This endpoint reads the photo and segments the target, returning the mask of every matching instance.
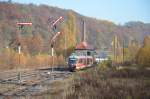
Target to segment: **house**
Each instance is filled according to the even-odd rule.
[[[76,54],[82,56],[93,56],[95,51],[93,47],[86,42],[84,41],[81,42],[76,46],[75,51]]]
[[[94,52],[95,52],[94,47],[93,47],[89,44],[87,43],[86,38],[86,31],[85,26],[86,28],[85,23],[83,20],[83,31],[82,35],[83,33],[82,37],[82,41],[78,44],[77,45],[75,49],[75,53],[78,55],[83,56],[93,56]]]

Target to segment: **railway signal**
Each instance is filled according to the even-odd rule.
[[[32,22],[18,22],[16,23],[19,27],[19,29],[23,29],[24,26],[32,26]]]
[[[51,26],[52,29],[55,34],[52,38],[50,42],[50,43],[52,50],[52,57],[53,55],[53,49],[55,40],[60,34],[61,33],[56,31],[57,27],[56,25],[59,24],[57,23],[63,20],[63,17],[61,15],[58,19],[54,20],[49,20],[53,22],[49,22],[52,23]],[[51,19],[52,19],[52,18],[51,17]]]
[[[32,22],[18,22],[15,24],[19,26],[19,31],[21,28],[22,30],[24,26],[32,26]],[[21,50],[21,42],[19,40],[18,45],[18,51],[19,57],[18,62],[19,60],[19,67],[21,63],[20,64],[21,58],[20,60]],[[18,72],[18,82],[21,83],[21,72]]]
[[[56,31],[57,27],[56,24],[57,26],[58,22],[62,22],[63,21],[63,17],[61,15],[59,18],[55,20],[50,20],[53,18],[51,18],[48,20],[52,22],[50,22],[50,27],[53,31],[54,32],[54,36],[52,38],[50,42],[51,50],[52,61],[52,65],[54,65],[54,44],[56,39],[61,33],[62,32],[58,32]],[[52,67],[52,71],[53,73],[53,69]]]
[[[57,27],[58,23],[62,22],[64,19],[61,15],[58,19],[53,19],[55,18],[51,17],[48,19],[48,23],[50,24],[50,29],[52,29],[54,33],[55,32],[56,32]]]
[[[61,16],[56,20],[55,20],[51,26],[52,29],[59,21],[63,20],[63,17]]]
[[[23,25],[31,26],[32,24],[32,22],[17,22],[17,25],[25,26]]]

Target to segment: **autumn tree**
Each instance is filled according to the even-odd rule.
[[[59,55],[62,54],[65,56],[68,55],[74,50],[76,43],[76,34],[77,30],[76,25],[76,18],[73,12],[71,11],[67,13],[69,14],[68,15],[67,20],[64,24],[62,28],[61,34],[58,38],[57,42],[56,43],[56,47],[57,45],[56,51]],[[65,54],[66,51],[66,55]]]
[[[5,47],[0,55],[0,63],[1,67],[0,68],[10,69],[14,68],[12,63],[12,59],[14,55],[14,50],[10,48],[7,47],[6,49]]]
[[[138,64],[143,67],[149,67],[150,65],[150,36],[146,36],[144,39],[143,45],[142,49],[141,47],[139,51],[138,51],[136,59]]]
[[[28,45],[28,51],[31,52],[29,53],[34,55],[40,53],[42,51],[43,45],[43,39],[40,34],[37,34],[33,35],[34,36],[30,39],[29,40],[27,47]]]
[[[122,61],[122,57],[121,59],[122,55],[122,48],[120,42],[119,37],[115,35],[113,39],[111,45],[112,43],[112,47],[113,57],[112,58],[114,63],[121,63]]]
[[[147,35],[144,39],[143,43],[143,47],[145,47],[150,46],[150,34],[148,37]]]
[[[138,51],[140,47],[140,44],[139,46],[138,41],[134,40],[130,40],[129,43],[128,47],[129,51],[129,53],[130,57],[129,57],[131,62],[135,62],[135,58]]]

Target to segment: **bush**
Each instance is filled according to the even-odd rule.
[[[15,69],[20,68],[18,69],[31,68],[45,68],[53,66],[51,65],[56,66],[61,66],[65,65],[65,58],[61,55],[57,57],[58,56],[54,56],[54,63],[53,65],[53,60],[52,56],[50,56],[47,54],[40,54],[40,53],[36,55],[32,55],[32,57],[30,54],[21,52],[21,54],[17,54],[19,53],[14,50],[9,48],[5,49],[4,48],[3,53],[0,53],[0,69]]]
[[[140,66],[145,67],[150,67],[150,47],[143,47],[145,48],[141,48],[137,56],[137,62]]]
[[[139,51],[137,55],[137,56],[136,60],[138,64],[142,67],[150,67],[150,43],[149,45],[150,41],[150,36],[149,36],[145,38],[144,41],[144,45],[143,46]]]
[[[100,71],[99,69],[95,68],[88,71],[85,71],[81,73],[72,79],[72,82],[68,82],[67,84],[69,84],[68,88],[66,89],[64,93],[65,95],[64,99],[149,99],[150,95],[149,90],[150,92],[150,87],[149,79],[141,79],[144,77],[142,76],[139,78],[136,76],[141,74],[146,72],[143,71],[142,73],[140,70],[136,72],[136,71],[134,72],[126,70],[124,71],[113,71],[115,70]],[[127,78],[131,76],[133,77],[129,78]],[[143,76],[146,77],[150,77],[148,76]],[[147,72],[148,74],[146,75],[149,75],[149,73]],[[102,78],[106,77],[105,78],[105,79]]]
[[[100,63],[98,65],[100,69],[104,70],[109,68],[112,67],[112,60],[110,59],[103,61]]]

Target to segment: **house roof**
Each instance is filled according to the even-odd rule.
[[[86,42],[84,41],[82,42],[81,42],[76,46],[75,50],[93,50],[94,48]]]

